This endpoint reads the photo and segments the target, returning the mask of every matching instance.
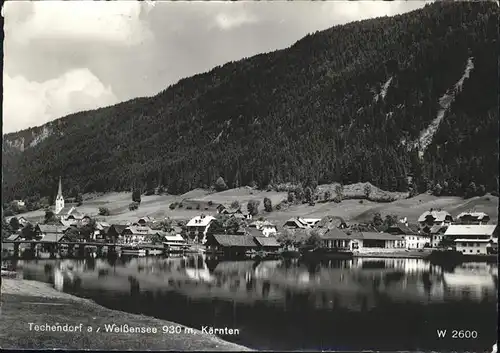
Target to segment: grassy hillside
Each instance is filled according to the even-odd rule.
[[[83,192],[104,192],[129,190],[132,185],[149,188],[163,183],[172,195],[212,185],[220,175],[231,188],[255,183],[261,187],[282,182],[300,182],[308,184],[354,183],[369,181],[381,189],[393,191],[408,191],[407,174],[414,174],[415,188],[422,192],[439,183],[444,195],[474,194],[475,190],[496,191],[498,176],[498,5],[492,2],[438,2],[411,13],[356,22],[308,35],[289,48],[229,63],[203,74],[184,79],[151,98],[139,98],[110,107],[70,115],[48,125],[46,129],[30,130],[4,136],[3,161],[4,175],[3,200],[38,194],[42,196],[56,193],[58,176]],[[9,149],[21,146],[25,147],[23,152],[10,154]]]
[[[214,193],[202,190],[195,190],[179,196],[169,195],[161,195],[143,196],[140,208],[129,212],[128,205],[131,201],[131,193],[110,193],[87,200],[78,209],[91,215],[97,215],[98,207],[106,207],[111,211],[111,216],[97,216],[97,218],[112,223],[125,223],[131,221],[136,221],[139,217],[150,216],[160,220],[166,217],[176,220],[188,220],[202,213],[213,216],[216,212],[213,208],[209,211],[183,208],[170,209],[169,205],[174,202],[180,202],[187,200],[196,201],[211,201],[215,204],[222,203],[229,206],[236,199],[244,209],[249,200],[259,200],[261,204],[258,217],[264,217],[280,226],[287,220],[292,217],[321,218],[327,216],[339,216],[352,223],[362,223],[372,220],[375,213],[379,213],[384,217],[388,215],[396,215],[401,218],[407,217],[409,222],[415,223],[420,215],[431,208],[442,208],[455,216],[464,211],[468,211],[472,209],[485,212],[490,215],[493,224],[498,222],[498,197],[487,195],[466,200],[460,197],[438,197],[426,194],[422,194],[408,199],[399,199],[393,202],[385,203],[378,203],[360,199],[345,200],[340,203],[331,202],[323,203],[316,203],[313,207],[307,204],[295,205],[279,211],[265,212],[263,208],[263,200],[266,196],[271,199],[274,205],[286,198],[286,193],[270,192],[240,188]],[[44,215],[44,211],[33,211],[21,215],[32,221],[41,221]],[[197,198],[187,198],[193,195]]]

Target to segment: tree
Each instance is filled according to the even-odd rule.
[[[77,194],[75,198],[75,202],[77,203],[77,206],[81,206],[83,203],[83,198],[81,194]]]
[[[247,205],[247,209],[249,213],[253,216],[257,215],[259,211],[258,212],[258,207],[260,203],[260,201],[256,200],[250,200]]]
[[[163,185],[160,185],[157,190],[157,194],[160,195],[164,194],[165,193],[165,189]]]
[[[304,190],[301,186],[297,186],[294,191],[295,195],[295,199],[299,202],[303,202],[302,201],[304,198]]]
[[[67,230],[65,234],[68,239],[73,242],[81,241],[82,239],[82,237],[80,231],[77,227],[72,226]]]
[[[265,199],[264,197],[264,208],[266,212],[272,212],[273,209],[271,200],[270,199],[266,197]]]
[[[100,207],[99,210],[98,214],[101,216],[109,216],[110,214],[110,212],[108,208],[104,207]]]
[[[484,185],[482,184],[480,184],[477,190],[477,195],[480,196],[484,196],[486,193],[486,189]]]
[[[166,232],[170,232],[174,230],[173,223],[173,221],[168,217],[165,218],[165,219],[155,224],[153,227],[154,230],[160,230]]]
[[[337,184],[335,187],[336,197],[340,198],[341,201],[344,197],[343,192],[344,188],[342,184]]]
[[[53,211],[49,209],[48,208],[45,212],[44,223],[47,224],[59,223],[59,221],[56,217]]]
[[[216,191],[220,192],[228,189],[227,185],[224,179],[220,176],[216,181],[214,186]]]
[[[164,239],[163,236],[156,232],[152,234],[148,234],[145,238],[146,242],[153,244],[153,245],[160,244],[162,243]]]
[[[21,233],[21,237],[26,240],[33,240],[36,238],[36,234],[34,226],[30,223],[28,223],[22,228]]]
[[[292,191],[288,191],[287,196],[287,201],[290,203],[294,203],[296,198],[295,195],[296,194]]]
[[[386,215],[384,222],[384,226],[387,228],[392,226],[398,223],[398,217],[394,215]]]
[[[18,218],[14,217],[10,220],[9,224],[11,228],[14,232],[18,232],[16,231],[21,228],[21,226],[19,222]]]
[[[231,203],[231,208],[235,209],[239,209],[240,207],[240,203],[236,200]]]
[[[369,184],[365,184],[363,191],[364,191],[365,198],[368,199],[370,198],[371,190],[371,185]]]
[[[139,189],[134,189],[132,193],[132,201],[135,203],[140,204],[141,202],[141,193]]]
[[[441,196],[443,189],[439,183],[436,183],[436,184],[433,189],[433,195],[437,196]]]
[[[477,190],[476,185],[472,180],[468,186],[466,190],[466,197],[469,198],[475,196],[477,194]]]
[[[12,233],[12,231],[10,227],[5,218],[5,217],[2,216],[2,236],[1,234],[2,239],[8,238]]]
[[[378,212],[374,214],[373,221],[372,220],[373,225],[378,227],[382,225],[383,225],[384,221],[381,216]]]
[[[307,203],[310,203],[314,201],[313,198],[313,193],[311,187],[310,188],[309,186],[304,189],[304,198]]]

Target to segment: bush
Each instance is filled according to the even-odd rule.
[[[362,204],[363,204],[363,200],[359,200],[359,203]]]
[[[157,194],[160,195],[164,194],[165,193],[165,189],[163,185],[160,185],[157,190]]]
[[[231,208],[235,209],[239,209],[240,207],[240,206],[239,202],[235,200],[235,202],[234,200],[231,204]]]
[[[247,205],[247,209],[249,213],[253,216],[255,216],[257,213],[258,215],[258,207],[260,203],[259,201],[255,200],[250,200]]]
[[[277,204],[275,207],[276,210],[281,210],[282,207],[281,204]]]
[[[183,208],[183,204],[181,202],[179,205],[178,203],[178,208]]]
[[[169,206],[170,209],[173,210],[177,207],[177,203],[175,201],[173,204],[172,202]]]
[[[100,207],[99,210],[99,215],[104,216],[109,216],[110,214],[110,212],[108,208],[104,207]]]
[[[129,204],[129,209],[130,211],[137,210],[139,207],[139,203],[137,202],[131,202],[133,203]]]
[[[272,203],[270,199],[266,197],[265,199],[264,197],[264,208],[266,212],[272,212]]]
[[[215,185],[214,186],[216,191],[223,191],[227,189],[228,188],[226,183],[222,177],[219,177],[215,183]]]
[[[336,195],[333,199],[334,202],[337,203],[341,203],[342,201],[342,197],[341,197],[338,195]]]
[[[140,203],[141,201],[141,194],[139,189],[134,189],[132,193],[132,201],[136,203]]]
[[[153,189],[148,189],[145,191],[145,195],[148,196],[150,196],[155,194],[155,190]]]
[[[213,201],[208,201],[208,205],[211,206],[213,205]]]

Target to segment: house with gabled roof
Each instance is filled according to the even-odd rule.
[[[283,228],[292,229],[307,229],[311,228],[308,224],[304,222],[299,218],[292,218],[288,220],[283,224]]]
[[[276,238],[272,236],[268,237],[262,236],[254,236],[253,238],[255,243],[257,244],[257,250],[268,251],[275,251],[281,248],[281,244],[278,242]]]
[[[465,224],[480,225],[487,224],[491,220],[490,219],[489,215],[484,212],[477,212],[471,211],[469,212],[463,212],[457,215],[456,218],[456,223],[458,224],[467,225]]]
[[[211,216],[204,215],[202,214],[191,219],[186,225],[188,236],[192,239],[202,242],[205,238],[207,234],[211,222],[215,220],[215,217]]]
[[[352,237],[341,230],[337,228],[332,228],[324,232],[318,233],[311,235],[311,239],[316,239],[319,247],[323,249],[331,249],[346,250],[351,248],[351,243],[354,237]]]
[[[125,243],[140,243],[145,242],[147,236],[150,235],[157,233],[157,232],[152,230],[150,227],[144,226],[128,226],[128,227],[124,229],[122,233],[123,239]]]
[[[453,218],[449,212],[440,209],[434,210],[436,209],[432,209],[425,212],[418,218],[418,222],[421,228],[427,226],[442,225],[440,226],[449,225],[453,222]]]
[[[268,221],[254,221],[248,225],[249,228],[253,228],[259,230],[263,236],[271,236],[277,234],[277,226],[272,223]]]
[[[450,225],[446,231],[444,236],[452,239],[455,244],[456,251],[458,251],[466,255],[488,254],[498,252],[498,237],[499,229],[497,225]]]

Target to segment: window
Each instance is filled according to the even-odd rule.
[[[472,249],[468,252],[472,253],[474,251]]]
[[[480,250],[478,248],[477,253],[480,253]]]

